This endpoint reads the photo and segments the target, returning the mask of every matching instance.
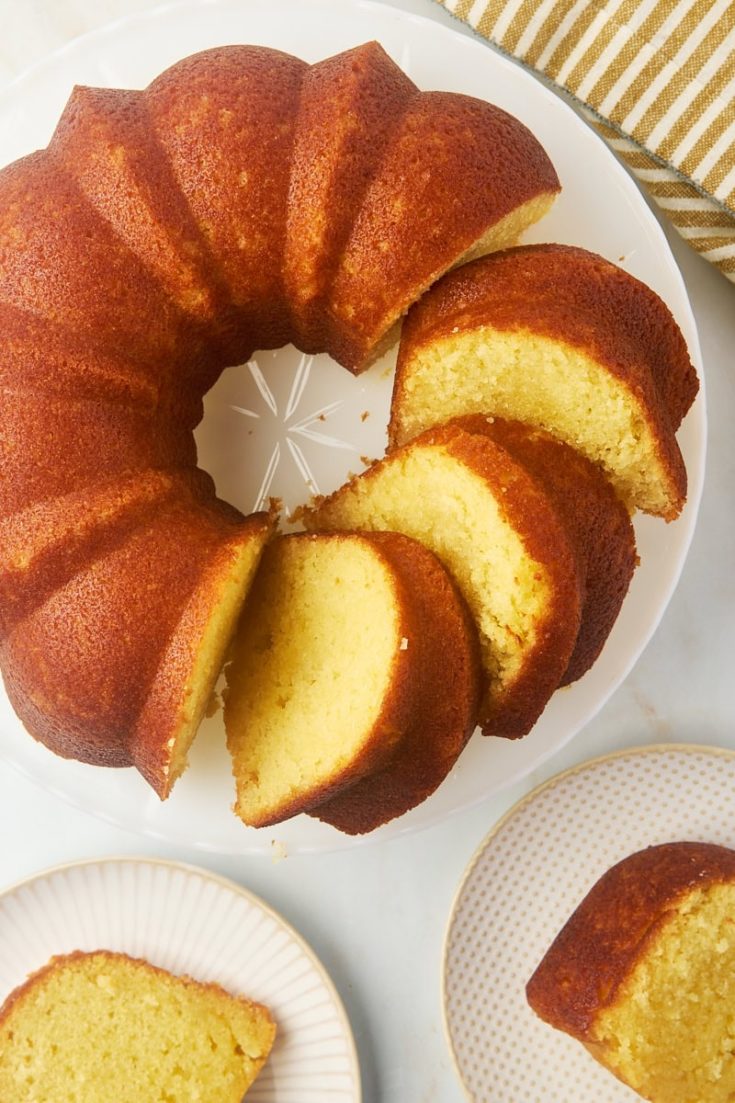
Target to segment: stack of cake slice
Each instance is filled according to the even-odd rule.
[[[225,719],[238,789],[237,813],[249,824],[264,825],[305,810],[347,832],[369,831],[428,797],[447,775],[476,723],[486,735],[516,739],[529,733],[557,688],[581,678],[599,655],[620,611],[638,560],[630,513],[638,508],[672,520],[685,503],[686,474],[674,433],[696,393],[697,382],[680,333],[666,306],[648,288],[600,257],[568,246],[531,246],[506,250],[466,265],[443,277],[409,313],[401,342],[386,457],[301,513],[308,535],[277,539],[266,552],[229,666]]]

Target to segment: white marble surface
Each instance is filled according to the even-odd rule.
[[[735,548],[733,420],[735,416],[735,288],[670,233],[669,237],[688,289],[699,328],[707,381],[709,417],[708,469],[699,524],[681,582],[657,632],[633,672],[596,719],[559,754],[521,784],[442,825],[414,836],[334,855],[291,857],[284,860],[206,856],[207,866],[242,883],[268,901],[302,932],[331,972],[351,1018],[360,1055],[366,1103],[459,1103],[463,1098],[443,1035],[439,980],[443,934],[453,895],[468,859],[499,815],[532,786],[563,768],[617,748],[664,741],[734,746],[735,681],[730,670],[735,649]],[[40,791],[0,763],[0,888],[55,863],[108,854],[155,855],[202,864],[202,855],[135,836],[103,824]],[[126,13],[151,6],[146,0],[0,0],[0,84],[76,35]],[[449,17],[429,0],[393,0],[399,7],[450,23]]]

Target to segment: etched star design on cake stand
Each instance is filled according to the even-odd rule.
[[[328,493],[384,451],[386,418],[390,392],[390,366],[380,365],[356,379],[324,354],[308,355],[288,346],[275,351],[259,352],[245,364],[226,370],[205,398],[204,417],[196,433],[200,465],[213,476],[219,495],[246,513],[267,508],[271,498],[282,504],[282,520],[316,495]]]
[[[257,362],[251,359],[246,365],[251,374],[263,403],[263,412],[233,405],[232,409],[248,417],[260,419],[270,414],[280,426],[287,451],[310,494],[321,494],[316,478],[298,438],[316,443],[325,447],[339,449],[354,453],[353,444],[320,431],[315,427],[341,408],[344,403],[340,400],[334,401],[303,416],[298,417],[302,398],[307,387],[314,360],[313,356],[303,353],[293,377],[285,408],[279,410],[277,400]],[[267,505],[280,463],[284,459],[282,441],[276,437],[271,454],[267,459],[264,473],[253,508],[258,511]]]

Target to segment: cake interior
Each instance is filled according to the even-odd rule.
[[[185,683],[176,716],[174,730],[170,739],[171,753],[165,773],[167,785],[164,795],[168,795],[174,783],[186,768],[188,752],[209,705],[240,615],[249,592],[268,536],[266,526],[261,533],[256,533],[234,548],[229,565],[215,585],[213,597],[211,577],[203,580],[202,593],[207,594],[207,609],[189,676]],[[193,604],[196,609],[198,602],[195,597]],[[185,613],[183,624],[188,619]]]
[[[413,353],[403,381],[396,430],[396,443],[403,443],[437,422],[441,410],[441,421],[467,413],[486,413],[522,421],[551,432],[603,467],[625,504],[664,516],[671,513],[668,478],[663,470],[655,438],[629,390],[588,354],[566,343],[522,329],[502,331],[486,326],[441,338]]]
[[[436,554],[457,583],[475,619],[479,632],[483,667],[496,687],[508,687],[521,670],[526,647],[536,639],[536,624],[549,599],[550,585],[543,566],[529,556],[521,539],[502,514],[484,479],[440,446],[417,446],[392,454],[379,468],[354,481],[318,507],[315,517],[305,517],[308,527],[399,531],[420,541]]]
[[[547,192],[534,197],[514,209],[496,223],[480,238],[455,262],[454,268],[492,252],[506,249],[517,244],[522,233],[545,216],[553,204],[557,194]]]
[[[381,557],[358,540],[342,537],[330,539],[301,537],[276,540],[267,550],[236,637],[231,663],[226,668],[225,722],[237,788],[236,813],[247,823],[258,826],[305,809],[337,787],[364,754],[370,754],[374,733],[401,654],[401,617],[390,572]],[[390,751],[399,735],[391,733]]]
[[[238,1103],[257,1074],[272,1045],[273,1027],[263,1008],[229,997],[223,991],[192,984],[131,960],[105,954],[89,954],[59,962],[28,991],[22,993],[0,1035],[0,1097],[4,1100],[31,1100],[35,1103],[90,1103],[115,1098],[116,1103],[134,1103],[196,1099],[203,1103]]]
[[[595,1055],[598,1047],[605,1063],[642,1095],[659,1103],[725,1103],[735,1097],[735,884],[721,884],[693,891],[667,918],[649,950],[624,983],[611,1006],[597,1017],[593,1034],[599,1041],[589,1047]]]

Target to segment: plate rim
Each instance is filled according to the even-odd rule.
[[[131,865],[160,867],[179,871],[204,881],[214,882],[218,887],[245,899],[249,904],[279,926],[297,946],[302,955],[308,959],[331,998],[337,1014],[347,1046],[347,1052],[355,1089],[354,1103],[363,1103],[361,1068],[353,1030],[341,996],[325,965],[301,933],[271,905],[257,894],[230,878],[194,863],[154,856],[116,854],[68,861],[56,864],[20,878],[0,890],[0,907],[12,895],[38,882],[58,876],[78,868]]]
[[[441,946],[440,977],[440,996],[444,1038],[457,1079],[469,1103],[477,1103],[477,1099],[466,1082],[459,1063],[450,1028],[447,1004],[447,985],[449,942],[460,899],[478,863],[493,840],[511,819],[544,792],[552,789],[574,776],[592,771],[609,762],[625,758],[637,758],[675,753],[684,755],[702,754],[708,757],[735,761],[735,749],[714,744],[680,743],[665,741],[619,749],[599,755],[567,768],[540,783],[516,801],[491,827],[474,850],[465,867],[453,894]]]
[[[628,199],[638,208],[667,262],[668,277],[676,283],[678,295],[677,316],[688,325],[687,340],[701,386],[696,401],[699,430],[697,453],[690,461],[697,471],[688,470],[689,486],[686,517],[677,521],[677,526],[687,525],[680,538],[669,581],[652,623],[610,677],[611,682],[595,700],[594,705],[580,709],[581,720],[570,723],[571,730],[535,753],[530,765],[525,760],[508,770],[499,783],[494,783],[489,793],[479,793],[448,808],[425,812],[417,822],[400,817],[377,831],[363,836],[343,836],[336,831],[329,838],[288,842],[289,853],[327,853],[355,848],[424,831],[486,801],[518,783],[568,745],[601,711],[630,674],[655,635],[677,589],[688,558],[700,514],[707,460],[708,430],[705,375],[697,323],[684,279],[660,221],[648,207],[636,181],[607,144],[566,100],[524,66],[476,35],[466,35],[458,28],[377,0],[348,0],[351,7],[397,25],[414,24],[431,28],[432,35],[447,36],[462,49],[481,50],[492,57],[493,63],[517,72],[548,103],[554,103],[603,147],[608,156],[608,164]],[[29,66],[0,91],[0,111],[16,86],[37,76],[80,46],[87,48],[97,39],[110,37],[118,29],[170,17],[180,10],[197,11],[231,5],[233,0],[169,0],[145,10],[128,13],[76,36]],[[178,830],[145,821],[132,825],[114,812],[107,812],[60,784],[36,779],[31,764],[0,756],[7,763],[35,786],[94,818],[144,837],[168,841],[182,841]],[[270,851],[271,840],[244,837],[239,841],[186,838],[186,844],[203,853],[236,854],[264,854]],[[310,0],[311,10],[343,10],[337,0]],[[253,8],[269,13],[274,9],[271,0],[249,0]],[[296,0],[278,0],[283,6],[297,8]],[[247,10],[242,8],[242,17],[247,19]]]

